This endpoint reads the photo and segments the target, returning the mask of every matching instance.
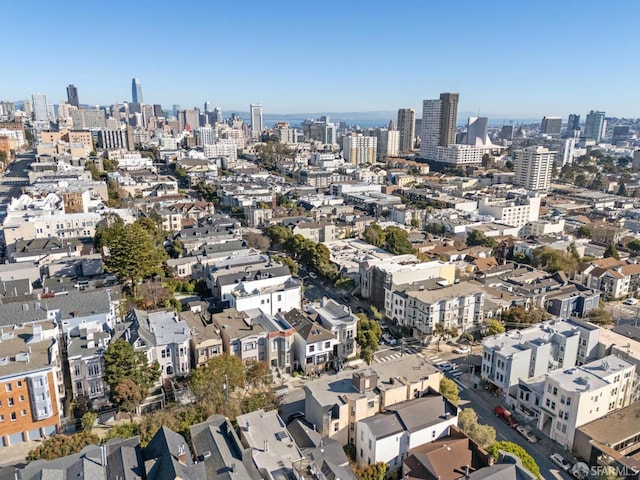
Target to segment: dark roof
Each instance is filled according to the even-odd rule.
[[[453,406],[441,395],[428,395],[420,398],[399,403],[387,409],[391,411],[395,411],[407,431],[412,432],[423,429],[428,426],[434,425],[447,420],[447,413],[451,417],[457,416],[457,409]]]
[[[307,343],[313,343],[321,341],[334,339],[336,338],[334,334],[317,323],[308,318],[304,313],[297,309],[293,309],[283,315],[286,320]]]
[[[612,330],[613,332],[624,336],[637,341],[640,341],[640,327],[637,327],[629,325],[622,325],[613,328]]]
[[[144,450],[145,469],[147,473],[147,480],[174,480],[177,478],[184,480],[199,480],[206,478],[205,467],[203,463],[194,464],[189,446],[183,437],[179,434],[170,430],[167,426],[162,426],[158,431]]]

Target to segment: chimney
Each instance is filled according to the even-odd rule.
[[[186,459],[185,446],[186,445],[182,444],[179,446],[178,453],[178,460],[181,464],[186,465]]]

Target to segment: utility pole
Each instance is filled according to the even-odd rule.
[[[229,400],[228,395],[228,377],[226,373],[224,376],[224,379],[223,388],[225,400],[225,404],[227,404]]]

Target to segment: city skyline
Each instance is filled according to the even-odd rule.
[[[171,12],[172,31],[178,36],[188,32],[188,43],[173,41],[166,31],[157,47],[148,41],[150,30],[132,25],[161,25],[168,19],[166,8],[148,8],[115,0],[110,10],[75,0],[67,2],[68,8],[58,10],[45,3],[28,12],[16,4],[4,7],[8,18],[13,18],[4,35],[21,37],[21,48],[7,51],[6,68],[0,83],[0,98],[12,101],[26,100],[33,92],[43,92],[53,104],[65,99],[66,85],[74,84],[83,103],[106,105],[131,99],[131,77],[141,79],[148,104],[200,106],[207,100],[224,111],[246,110],[245,105],[258,100],[268,113],[396,111],[401,108],[421,109],[421,101],[447,91],[461,93],[459,111],[482,116],[512,118],[559,116],[600,110],[617,117],[638,117],[633,96],[640,65],[630,60],[626,46],[634,44],[635,13],[640,13],[640,5],[630,1],[617,3],[615,8],[594,1],[562,5],[545,1],[527,5],[501,2],[430,4],[411,1],[382,15],[376,10],[331,1],[319,11],[304,5],[274,10],[267,4],[248,1],[247,8],[201,3],[196,19],[190,10]],[[48,25],[73,24],[73,38],[90,37],[92,42],[73,42],[74,58],[84,58],[83,62],[60,63],[56,55],[47,55],[41,46],[50,43]],[[95,17],[104,25],[117,24],[120,4],[127,7],[128,33],[115,42],[106,30],[103,40],[95,36]],[[207,29],[193,28],[195,20],[215,18],[216,36],[210,36]],[[286,45],[288,55],[272,55],[269,45]],[[208,45],[215,54],[203,61],[200,44]],[[29,35],[21,34],[26,23],[30,25]],[[597,35],[589,32],[597,20]],[[321,35],[308,35],[316,26]],[[548,73],[543,79],[539,74],[543,68]],[[427,23],[428,18],[446,19]]]

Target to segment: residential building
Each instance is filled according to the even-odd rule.
[[[484,294],[476,285],[470,282],[462,282],[439,289],[410,291],[406,292],[406,312],[404,318],[398,320],[401,324],[411,327],[422,335],[432,335],[437,324],[442,326],[446,331],[455,328],[461,333],[479,328],[484,320],[483,312]]]
[[[59,432],[63,413],[62,400],[64,396],[64,386],[58,337],[59,332],[57,324],[51,321],[29,324],[15,325],[11,328],[4,328],[0,333],[1,350],[0,365],[0,446],[8,446],[40,439]]]
[[[325,242],[332,242],[339,239],[339,230],[335,224],[326,222],[305,222],[297,224],[292,231],[294,235],[299,234],[306,238],[316,242],[324,243]]]
[[[333,356],[340,362],[352,357],[356,354],[356,342],[358,317],[351,312],[350,308],[343,305],[332,299],[323,297],[319,303],[313,303],[308,306],[308,312],[317,315],[317,321],[326,329],[330,331],[337,339],[339,343],[333,346]]]
[[[515,183],[531,191],[539,191],[548,189],[551,181],[551,174],[554,158],[557,152],[551,151],[545,147],[528,147],[514,152],[515,174]]]
[[[403,108],[398,110],[397,126],[399,133],[399,151],[405,153],[412,152],[414,145],[416,135],[415,134],[415,115],[416,117],[415,109],[409,108]]]
[[[50,123],[47,104],[48,106],[46,95],[38,93],[32,94],[33,118],[35,122],[46,124]]]
[[[191,360],[191,364],[194,368],[208,363],[208,361],[223,354],[223,344],[219,329],[213,322],[210,315],[207,310],[209,305],[204,302],[194,302],[189,304],[189,310],[180,312],[180,319],[186,323],[191,333],[190,344]]]
[[[580,129],[580,115],[576,114],[571,114],[568,116],[567,127],[567,137],[575,137],[579,135]]]
[[[358,434],[356,438],[356,455],[357,463],[363,466],[371,465],[380,462],[388,464],[390,472],[399,469],[410,450],[425,444],[450,435],[451,427],[457,425],[458,421],[457,414],[459,409],[442,396],[434,392],[425,396],[399,403],[387,408],[384,412],[358,421],[357,426]]]
[[[253,141],[259,141],[264,130],[263,113],[262,104],[251,104],[250,107],[251,129],[251,137]]]
[[[557,317],[566,318],[574,316],[587,317],[590,311],[598,308],[600,299],[600,294],[598,290],[589,289],[574,283],[571,283],[549,294],[546,298],[546,310],[551,314]]]
[[[437,160],[437,146],[446,147],[455,143],[457,112],[459,97],[458,93],[441,93],[439,100],[423,100],[423,107],[420,156],[427,159]]]
[[[292,374],[295,363],[295,350],[296,330],[286,319],[282,313],[279,313],[274,316],[260,312],[252,317],[254,322],[262,326],[267,333],[266,361],[273,371],[276,378],[282,378],[283,373]]]
[[[597,358],[597,349],[599,329],[594,325],[572,319],[544,322],[522,330],[513,330],[506,333],[487,337],[483,341],[483,354],[481,370],[481,378],[504,392],[509,392],[520,380],[539,376],[560,368],[570,368],[587,363]]]
[[[605,116],[605,112],[591,110],[587,115],[585,121],[583,136],[582,138],[587,141],[592,141],[596,144],[599,144],[605,132],[606,125]]]
[[[228,308],[221,312],[212,315],[213,321],[219,330],[222,339],[224,352],[229,354],[238,356],[245,362],[266,361],[267,357],[267,340],[268,336],[267,331],[246,312],[240,312],[232,308]]]
[[[568,450],[572,450],[575,436],[576,428],[603,417],[615,410],[628,406],[630,402],[635,366],[627,361],[616,356],[612,355],[578,367],[550,373],[544,381],[544,391],[539,409],[538,429]]]
[[[240,439],[244,447],[252,449],[250,453],[256,468],[260,472],[263,478],[276,479],[293,477],[294,464],[304,459],[302,453],[286,429],[286,425],[275,410],[266,412],[261,409],[236,417]]]
[[[377,159],[377,155],[378,147],[377,138],[373,136],[364,136],[359,133],[353,133],[344,137],[343,138],[343,153],[345,161],[354,165],[357,165],[365,163],[375,163]]]
[[[143,451],[143,459],[147,480],[163,480],[170,479],[193,480],[201,480],[207,478],[205,462],[195,462],[188,443],[183,436],[162,425]]]
[[[67,360],[69,368],[73,398],[77,401],[81,397],[93,402],[94,407],[99,407],[101,403],[97,401],[105,398],[107,393],[107,386],[104,380],[105,367],[103,357],[104,352],[108,347],[111,335],[100,328],[84,328],[77,331],[70,332],[66,339]]]
[[[540,133],[551,137],[560,137],[562,125],[562,117],[554,116],[544,116],[541,123]]]
[[[327,370],[332,367],[337,367],[334,354],[337,349],[339,342],[335,335],[329,330],[323,327],[320,323],[312,321],[306,314],[297,309],[293,309],[281,315],[290,327],[295,329],[294,346],[294,370],[301,370],[307,375],[309,375]]]
[[[481,198],[477,208],[480,215],[490,215],[495,221],[506,225],[518,227],[524,227],[527,223],[537,221],[539,217],[541,201],[541,197],[537,196],[531,196],[519,195],[512,199],[498,199],[487,196]]]

